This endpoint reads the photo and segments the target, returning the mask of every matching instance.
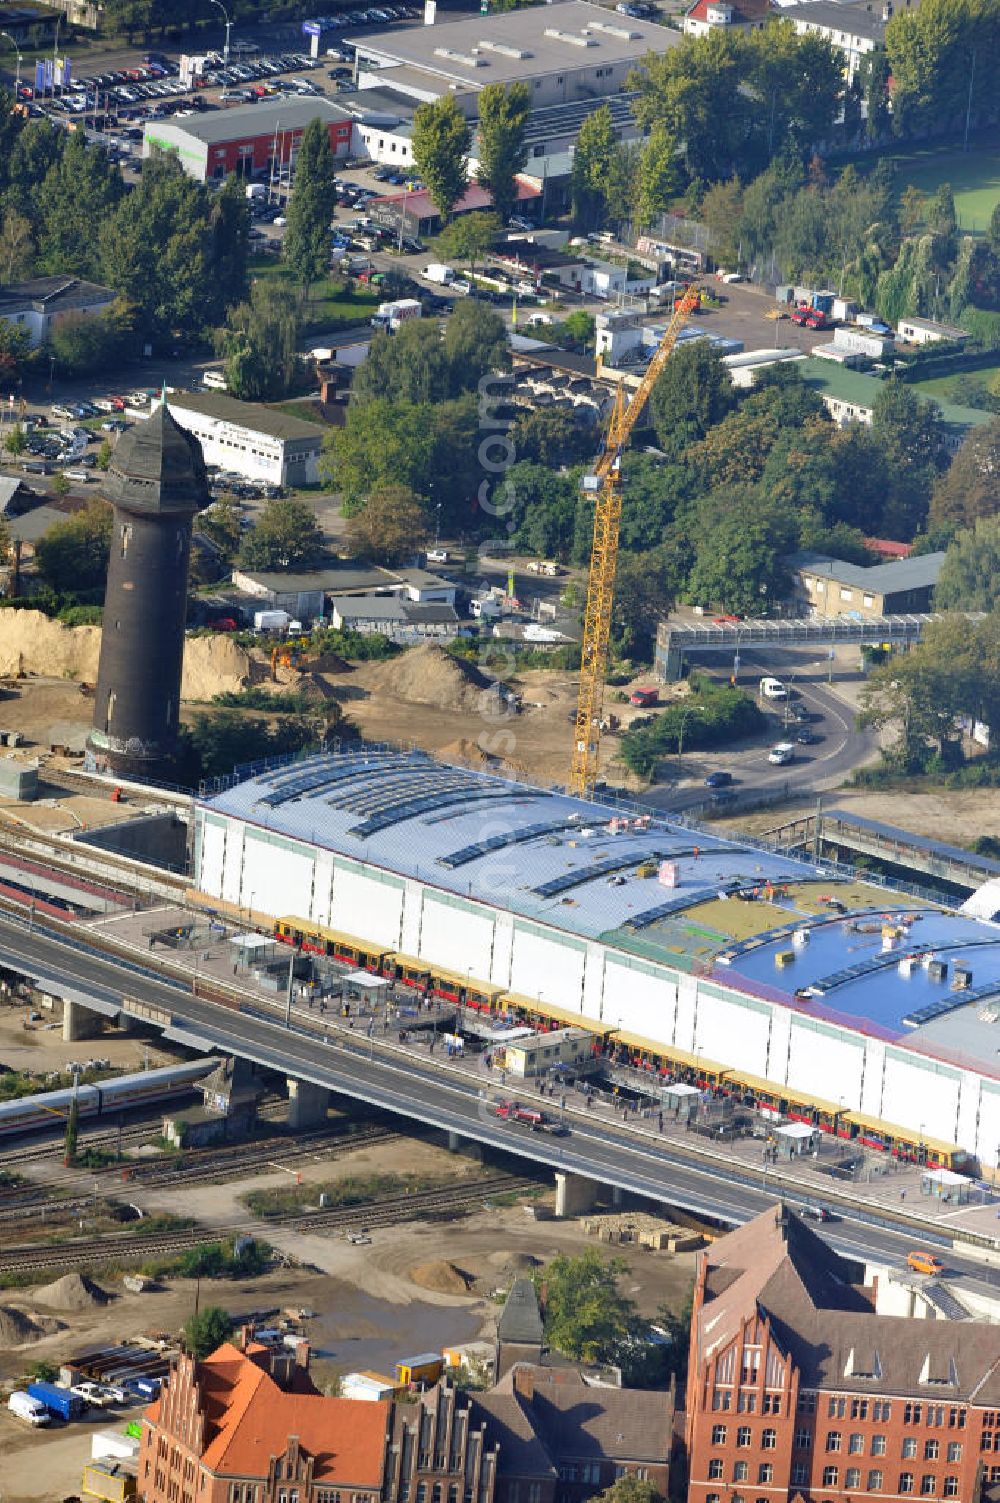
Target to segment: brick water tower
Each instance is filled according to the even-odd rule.
[[[114,515],[93,726],[88,742],[89,759],[98,767],[124,777],[169,779],[177,742],[189,558],[193,517],[210,502],[201,444],[159,405],[147,421],[137,423],[120,437],[107,472],[102,493],[114,508]]]

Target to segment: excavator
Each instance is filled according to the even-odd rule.
[[[689,287],[677,304],[662,339],[631,399],[627,401],[623,384],[618,384],[603,449],[592,471],[583,478],[583,491],[596,499],[587,596],[583,621],[580,679],[569,784],[569,791],[585,797],[591,793],[598,775],[601,731],[606,722],[603,703],[622,507],[622,461],[625,447],[690,314],[701,304],[701,291],[695,286]]]

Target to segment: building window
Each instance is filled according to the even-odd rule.
[[[836,1488],[839,1484],[839,1470],[837,1466],[826,1466],[823,1470],[822,1482],[824,1487],[831,1487]]]
[[[738,1461],[734,1463],[733,1474],[733,1482],[745,1482],[749,1480],[749,1464],[744,1461]]]
[[[868,1471],[867,1490],[871,1492],[876,1492],[881,1491],[883,1484],[883,1474],[881,1470],[877,1469],[872,1469]]]
[[[800,1429],[795,1431],[794,1440],[794,1449],[810,1449],[812,1440],[811,1431]]]
[[[849,1441],[848,1450],[849,1454],[860,1455],[864,1455],[864,1435],[859,1432],[852,1432],[849,1437]]]
[[[842,1437],[841,1432],[835,1431],[829,1431],[826,1436],[826,1443],[825,1448],[828,1453],[840,1453],[842,1445]]]
[[[851,1402],[851,1418],[866,1420],[868,1416],[869,1402],[867,1398],[854,1398]]]
[[[774,1429],[766,1428],[762,1431],[761,1438],[761,1448],[764,1450],[772,1450],[776,1449],[777,1441],[777,1433]]]
[[[770,1484],[773,1480],[774,1469],[772,1463],[760,1463],[758,1469],[758,1484]]]
[[[940,1447],[937,1439],[927,1439],[924,1444],[924,1460],[938,1460],[940,1452]]]
[[[763,1395],[762,1406],[762,1413],[767,1414],[778,1415],[781,1413],[782,1395],[777,1392],[767,1392]]]
[[[752,1439],[752,1434],[751,1427],[747,1426],[741,1426],[737,1428],[736,1437],[736,1442],[737,1446],[743,1448],[750,1447]]]
[[[921,1496],[934,1496],[936,1491],[936,1476],[931,1472],[930,1474],[923,1474],[921,1484]]]
[[[949,1412],[949,1428],[964,1428],[966,1423],[966,1410],[952,1407]]]
[[[809,1479],[809,1470],[807,1465],[803,1463],[794,1463],[791,1470],[791,1480],[793,1485],[802,1486],[807,1484]]]
[[[899,1474],[897,1491],[901,1494],[911,1494],[914,1490],[914,1477],[912,1473],[904,1472]]]
[[[874,604],[874,596],[866,592],[863,596],[863,603],[865,607],[872,607]]]
[[[741,1389],[738,1394],[738,1412],[745,1413],[756,1413],[756,1394],[752,1391]]]
[[[963,1448],[961,1442],[949,1442],[947,1448],[947,1461],[950,1463],[956,1463],[962,1461]]]
[[[887,1440],[885,1435],[878,1434],[872,1436],[871,1443],[871,1456],[883,1456],[887,1454]]]
[[[909,1402],[904,1405],[904,1424],[920,1424],[922,1420],[922,1405],[919,1403],[911,1403]]]
[[[949,1475],[944,1478],[943,1487],[943,1495],[946,1497],[957,1497],[959,1484],[957,1476]]]
[[[829,1399],[828,1406],[828,1417],[833,1418],[841,1418],[845,1417],[846,1411],[846,1399],[842,1396],[834,1396]]]
[[[797,1409],[799,1413],[815,1413],[817,1404],[817,1396],[815,1392],[799,1392],[797,1403]]]
[[[712,1458],[709,1460],[708,1473],[709,1480],[721,1480],[723,1477],[723,1462],[721,1458]]]
[[[726,1444],[727,1436],[727,1427],[723,1424],[716,1424],[712,1426],[711,1439],[712,1446],[721,1446]]]
[[[902,1450],[901,1454],[903,1459],[914,1459],[917,1454],[917,1441],[915,1437],[908,1437],[903,1439],[902,1444]]]
[[[891,1405],[890,1401],[877,1399],[873,1401],[873,1419],[876,1421],[883,1421],[888,1422],[891,1417]]]
[[[860,1488],[861,1484],[861,1472],[859,1468],[853,1467],[847,1469],[845,1473],[845,1488],[849,1490],[856,1490]]]
[[[935,1426],[940,1427],[944,1425],[944,1407],[941,1405],[928,1405],[926,1412],[926,1422],[929,1427]]]
[[[731,1410],[732,1391],[729,1389],[715,1388],[713,1391],[713,1400],[712,1404],[713,1410],[717,1412],[721,1411],[725,1412]]]
[[[853,590],[845,587],[840,587],[840,599],[844,602],[849,602],[853,600]]]

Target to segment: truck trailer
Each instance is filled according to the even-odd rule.
[[[81,1398],[67,1389],[52,1383],[39,1380],[29,1383],[27,1391],[29,1396],[39,1402],[51,1413],[68,1422],[80,1418],[85,1411],[86,1406]]]

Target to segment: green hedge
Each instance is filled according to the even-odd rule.
[[[692,695],[658,715],[650,725],[626,732],[622,738],[622,758],[630,771],[644,778],[652,777],[661,758],[679,751],[715,747],[762,731],[766,723],[764,716],[754,700],[740,690],[699,680]]]

